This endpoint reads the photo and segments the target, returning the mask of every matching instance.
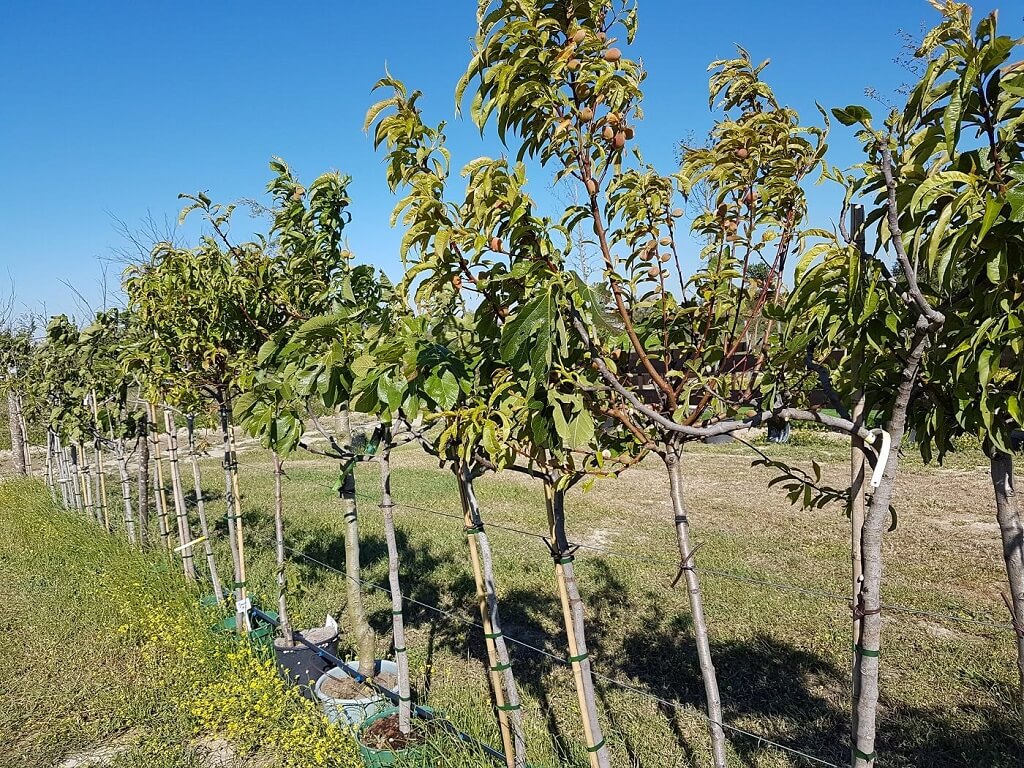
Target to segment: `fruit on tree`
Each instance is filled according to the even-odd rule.
[[[660,238],[660,245],[666,247],[672,245],[672,239],[667,236]]]
[[[500,238],[495,236],[490,239],[489,246],[490,250],[496,252],[502,252],[502,242]]]
[[[576,71],[580,69],[582,63],[581,60],[577,58],[573,58],[568,61],[567,66],[570,71]]]
[[[591,178],[586,181],[586,187],[589,193],[592,195],[596,194],[598,190],[598,186],[597,181]]]
[[[614,147],[617,149],[621,149],[625,146],[626,142],[626,135],[624,131],[620,131],[614,134]]]
[[[677,209],[672,210],[671,215],[675,218],[679,218],[683,216],[683,210],[679,208],[675,208]]]
[[[572,41],[577,44],[582,43],[586,38],[586,29],[581,28],[574,33],[572,37]]]
[[[585,122],[589,122],[593,119],[594,115],[594,110],[589,107],[583,107],[579,112],[579,116],[581,121]]]
[[[745,147],[740,147],[734,151],[734,155],[737,159],[742,160],[746,160],[749,156],[749,152]]]
[[[667,263],[671,258],[671,254],[667,252],[663,252],[659,258],[662,263]]]
[[[608,49],[604,54],[604,59],[609,62],[613,63],[618,62],[621,58],[622,54],[620,49],[612,47]]]
[[[605,140],[611,141],[615,137],[615,132],[614,128],[610,125],[605,125],[602,134]]]
[[[660,268],[656,265],[652,265],[648,270],[648,276],[653,279],[658,277],[661,273]]]

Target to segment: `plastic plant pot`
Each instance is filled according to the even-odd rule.
[[[319,677],[314,687],[314,694],[320,703],[329,722],[352,726],[358,726],[368,718],[389,706],[390,702],[378,693],[368,690],[365,695],[358,698],[333,698],[324,692],[323,687],[332,679],[341,680],[351,677],[340,666],[329,670]],[[376,660],[376,674],[390,674],[395,677],[396,683],[392,691],[397,695],[398,690],[397,685],[398,667],[396,663],[388,660]],[[358,661],[345,661],[343,666],[354,672],[358,670]]]
[[[252,617],[252,626],[246,637],[250,643],[259,648],[269,650],[273,648],[273,637],[275,628],[273,624],[260,622],[256,617]],[[236,615],[231,615],[217,622],[212,628],[217,633],[228,635],[236,635]],[[276,620],[278,618],[276,612],[266,611],[267,614]]]
[[[426,744],[395,751],[372,748],[363,743],[363,733],[377,721],[396,715],[399,711],[397,707],[389,706],[366,718],[358,729],[357,742],[364,764],[368,768],[388,768],[395,765],[419,768],[427,768],[434,764],[430,757],[430,748]]]
[[[321,676],[329,669],[334,666],[332,662],[318,655],[316,651],[304,645],[297,643],[291,646],[285,645],[284,640],[278,636],[272,644],[279,672],[285,680],[292,684],[302,687],[304,693],[311,696],[310,690]],[[336,655],[338,632],[336,628],[319,627],[308,630],[303,630],[299,632],[306,640],[332,655]]]

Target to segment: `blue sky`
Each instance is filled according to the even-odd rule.
[[[217,200],[260,197],[269,177],[268,158],[281,155],[306,180],[330,168],[352,175],[353,222],[346,234],[359,257],[398,275],[397,234],[388,227],[393,200],[385,185],[380,158],[361,129],[372,86],[385,68],[426,94],[422,102],[429,120],[447,119],[456,165],[502,147],[481,139],[472,124],[455,119],[452,92],[468,58],[475,21],[474,0],[410,0],[270,3],[259,0],[178,1],[173,3],[50,2],[8,3],[0,33],[0,156],[5,199],[0,207],[0,292],[9,293],[13,284],[20,307],[51,313],[77,310],[73,287],[95,305],[99,301],[102,263],[127,246],[115,219],[139,230],[145,218],[174,221],[180,206],[177,193],[206,190]],[[670,173],[676,143],[687,134],[702,135],[712,122],[707,105],[707,64],[744,44],[756,59],[771,58],[768,77],[782,101],[800,110],[806,121],[816,119],[815,98],[828,107],[865,102],[864,87],[891,94],[909,75],[892,61],[900,49],[899,29],[915,33],[938,18],[926,0],[734,0],[730,3],[640,0],[640,30],[631,55],[642,57],[650,73],[645,90],[645,114],[637,138],[647,159]],[[848,130],[835,126],[830,161],[844,165],[857,161],[859,151]],[[828,225],[838,197],[830,190],[811,191],[814,223]],[[1024,34],[1017,0],[1001,0],[1003,33]],[[548,173],[534,170],[530,189],[543,200]],[[253,223],[240,213],[234,229],[240,235]],[[115,284],[121,267],[111,264],[108,279]]]

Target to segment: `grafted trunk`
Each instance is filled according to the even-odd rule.
[[[224,593],[220,581],[212,544],[205,507],[205,502],[201,482],[201,474],[198,456],[192,441],[190,432],[190,457],[196,500],[197,513],[200,525],[205,555],[212,587],[218,604],[224,603]]]
[[[144,549],[149,546],[150,517],[149,510],[150,479],[149,470],[150,462],[149,439],[149,431],[147,421],[143,419],[141,425],[141,431],[138,441],[139,456],[138,461],[138,501],[139,523],[139,536],[140,544]]]
[[[9,429],[11,442],[11,449],[14,472],[18,475],[27,475],[27,468],[25,460],[24,441],[18,396],[12,389],[7,392]]]
[[[490,666],[491,679],[507,763],[513,768],[526,768],[526,748],[519,692],[501,625],[493,566],[493,557],[479,507],[474,492],[472,473],[467,467],[456,469],[472,566]]]
[[[404,625],[403,602],[399,571],[399,557],[394,523],[393,504],[391,493],[391,479],[390,450],[387,446],[391,438],[390,434],[385,434],[382,439],[382,450],[378,458],[380,468],[381,502],[388,555],[388,573],[391,596],[395,658],[398,667],[399,689],[399,726],[402,733],[408,734],[411,730],[411,696],[409,666]]]
[[[168,407],[164,406],[163,411],[168,447],[168,456],[172,485],[172,493],[178,532],[178,547],[182,561],[184,573],[187,580],[192,581],[196,580],[196,573],[192,548],[192,540],[182,482],[181,478],[176,425],[172,413]]]
[[[996,515],[1000,530],[1003,556],[1009,587],[1009,606],[1012,610],[1014,625],[1017,637],[1017,659],[1020,684],[1017,705],[1024,724],[1024,525],[1022,521],[1020,505],[1015,489],[1013,456],[990,447],[989,451],[991,475],[995,495]]]
[[[853,685],[856,693],[854,726],[851,750],[853,768],[872,768],[875,763],[875,747],[881,643],[881,584],[883,568],[882,546],[884,533],[890,518],[890,510],[899,464],[899,449],[905,433],[907,411],[922,356],[927,343],[927,333],[918,330],[902,372],[887,429],[891,439],[891,447],[879,485],[872,496],[866,512],[862,538],[863,577],[856,610],[862,621],[860,645],[855,649],[860,672]]]
[[[234,582],[233,587],[236,603],[236,628],[240,633],[248,630],[247,590],[245,570],[242,520],[240,501],[238,491],[237,460],[231,424],[230,401],[226,389],[222,388],[218,392],[220,421],[224,452],[225,494],[230,545],[234,570]]]
[[[727,765],[725,732],[723,722],[720,692],[712,656],[700,582],[694,559],[694,548],[691,541],[689,518],[683,495],[681,464],[681,447],[676,444],[667,446],[663,456],[668,475],[681,566],[688,592],[694,637],[704,690],[711,742],[714,768],[723,768]]]
[[[283,496],[282,487],[283,463],[279,455],[275,451],[274,457],[275,507],[274,521],[275,525],[278,601],[279,626],[285,643],[289,646],[294,645],[293,631],[287,608],[287,583],[285,569],[286,562],[283,523]]]
[[[137,541],[134,517],[131,498],[131,481],[128,466],[128,458],[124,449],[123,440],[118,440],[117,463],[122,494],[124,521],[127,537],[131,546],[137,546]]]
[[[359,674],[372,678],[374,674],[375,662],[375,635],[368,621],[362,598],[359,528],[356,498],[355,467],[354,462],[348,465],[342,464],[343,481],[339,492],[342,503],[345,525],[345,560],[347,611],[350,626],[357,650],[358,668]]]
[[[854,436],[851,440],[851,504],[850,508],[851,528],[851,605],[856,606],[863,576],[862,549],[862,537],[865,515],[865,467],[864,444],[861,438]],[[857,714],[856,702],[859,696],[860,656],[855,652],[852,657],[851,722],[851,732],[856,732]],[[863,427],[865,402],[862,391],[857,397],[852,414],[852,421],[858,429]],[[861,620],[857,611],[853,611],[852,644],[854,650],[861,642]]]
[[[610,760],[598,717],[596,699],[586,639],[583,603],[580,596],[574,570],[574,558],[565,533],[564,506],[564,491],[558,487],[557,477],[544,482],[550,540],[552,544],[556,580],[561,603],[571,665],[573,670],[577,695],[591,768],[610,768]]]

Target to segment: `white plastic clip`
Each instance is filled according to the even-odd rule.
[[[878,456],[871,479],[870,484],[872,488],[876,488],[880,485],[891,448],[891,437],[889,433],[881,428],[871,430],[872,434],[880,435],[881,441],[881,445],[877,448]],[[875,441],[871,441],[872,446]]]

